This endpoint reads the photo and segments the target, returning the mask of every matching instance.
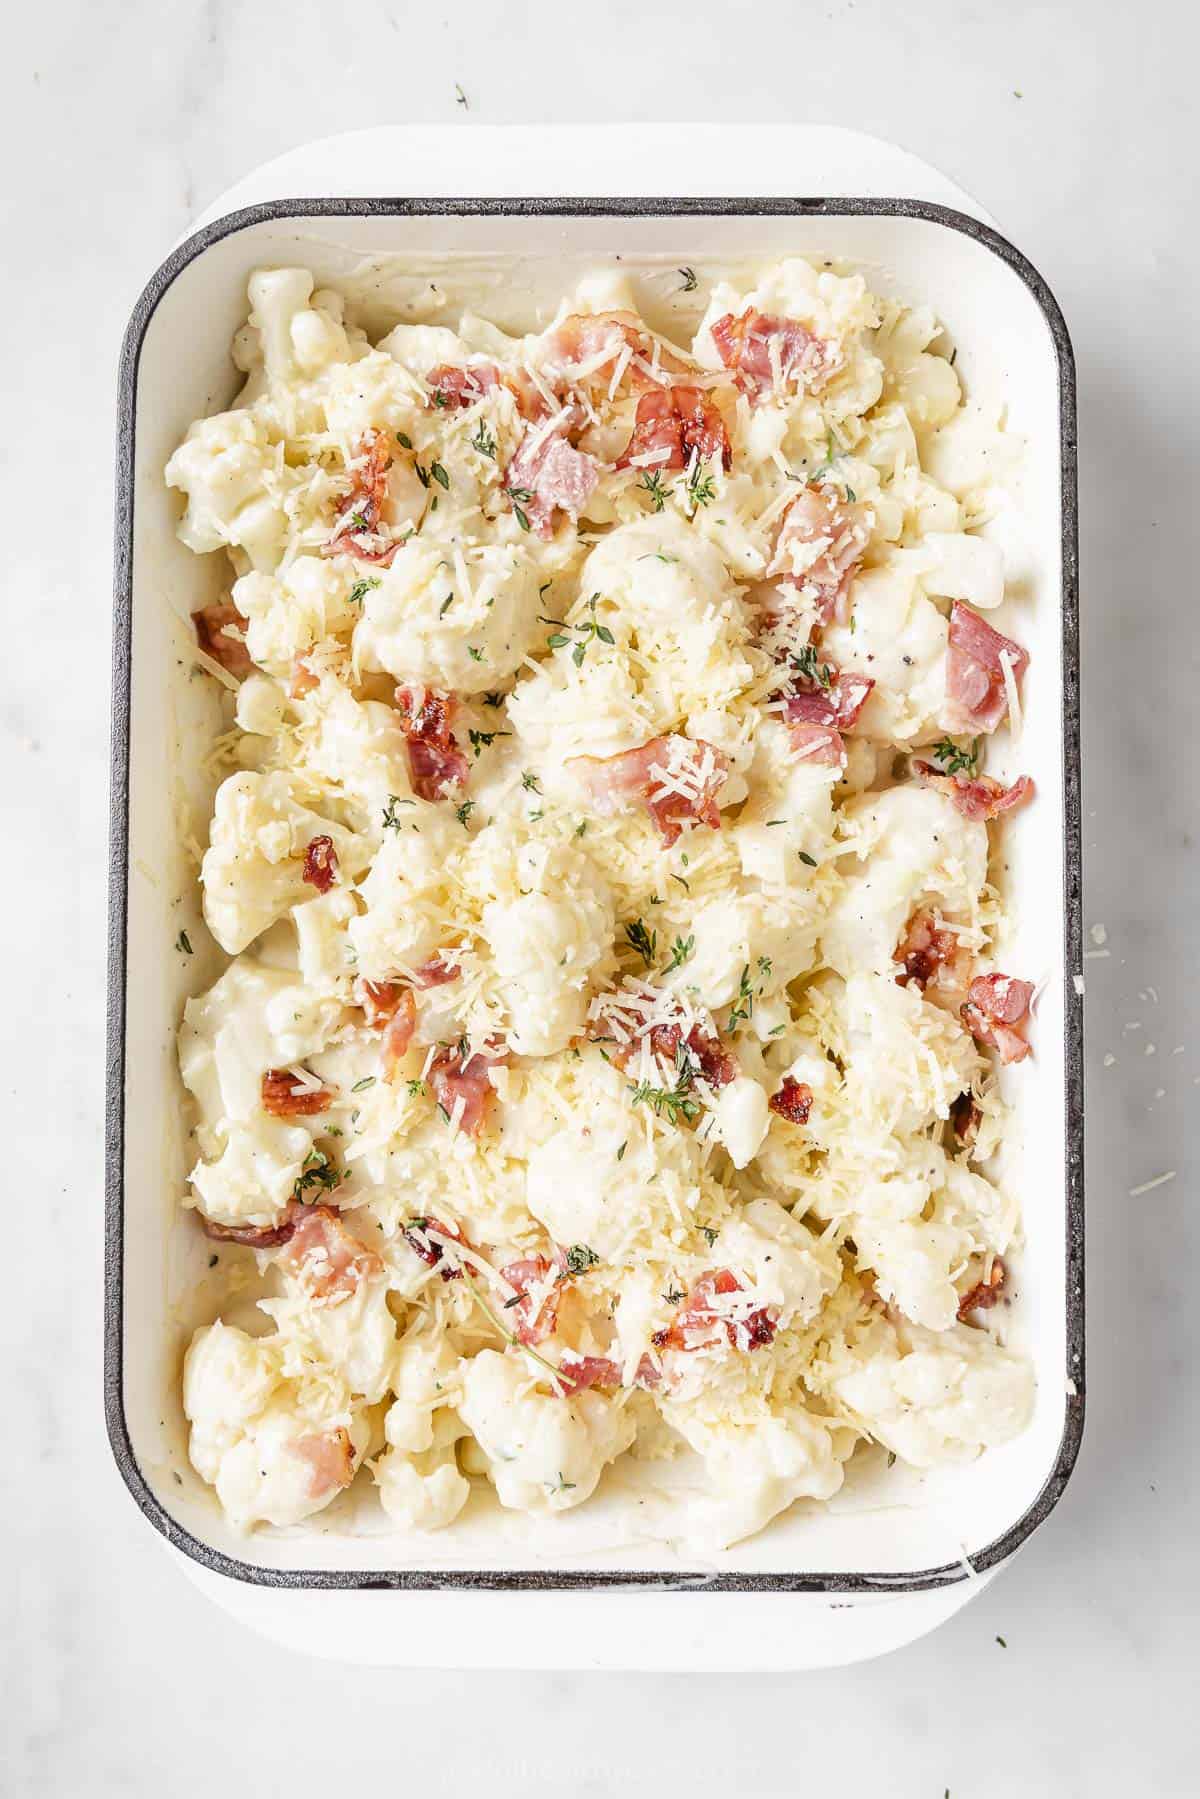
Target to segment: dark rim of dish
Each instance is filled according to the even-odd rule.
[[[1076,387],[1072,346],[1060,308],[1041,275],[1011,243],[987,224],[942,205],[900,198],[525,198],[346,198],[292,199],[256,204],[218,218],[184,240],[153,275],[135,306],[125,335],[119,371],[115,535],[106,1068],[104,1398],[109,1439],[118,1468],[142,1513],[170,1544],[206,1569],[256,1585],[275,1588],[541,1590],[618,1587],[671,1591],[854,1594],[900,1593],[941,1588],[990,1570],[1011,1556],[1052,1512],[1067,1485],[1079,1452],[1085,1411],[1083,1088],[1083,1002],[1070,977],[1082,966],[1082,870],[1080,793]],[[1060,424],[1063,702],[1064,865],[1066,1286],[1064,1427],[1055,1461],[1039,1493],[1018,1520],[982,1550],[952,1563],[903,1574],[856,1572],[697,1572],[630,1570],[378,1570],[279,1568],[238,1560],[208,1545],[179,1524],[152,1490],[134,1452],[125,1415],[123,1383],[124,1289],[124,1118],[133,540],[137,379],[143,341],[155,309],[179,274],[205,250],[233,234],[262,224],[307,217],[721,217],[883,216],[924,220],[974,239],[1010,268],[1035,298],[1056,349]]]

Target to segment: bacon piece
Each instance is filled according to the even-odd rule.
[[[436,800],[465,783],[469,770],[468,758],[459,750],[450,726],[457,704],[455,696],[438,692],[414,681],[397,687],[395,696],[406,738],[413,790],[421,799]]]
[[[846,749],[841,735],[855,724],[875,684],[874,679],[849,671],[839,671],[825,663],[822,672],[827,685],[822,685],[819,677],[795,675],[785,698],[783,715],[788,727],[791,746],[800,758],[832,766],[841,766]]]
[[[462,1111],[458,1121],[459,1128],[468,1136],[477,1137],[483,1128],[495,1097],[495,1091],[489,1078],[490,1068],[504,1060],[503,1054],[477,1053],[464,1061],[457,1049],[441,1051],[430,1067],[428,1078],[438,1103],[447,1116],[453,1120],[457,1103],[462,1100]]]
[[[960,1300],[957,1311],[958,1320],[963,1322],[972,1311],[992,1308],[1001,1296],[1007,1280],[1007,1270],[1003,1261],[997,1256],[993,1261],[988,1277],[975,1284]]]
[[[309,1465],[311,1472],[308,1496],[315,1500],[348,1486],[353,1479],[355,1471],[354,1447],[348,1431],[341,1426],[325,1433],[306,1435],[294,1440],[290,1446],[293,1452]]]
[[[1018,684],[1029,662],[1029,655],[1020,645],[998,632],[961,601],[953,601],[950,615],[946,667],[946,694],[948,709],[956,713],[954,728],[969,731],[993,732],[1003,720],[1009,708],[1002,655],[1007,656],[1013,681]]]
[[[802,1126],[808,1123],[814,1098],[811,1088],[805,1083],[799,1082],[789,1075],[785,1077],[780,1088],[768,1101],[769,1109],[788,1121]]]
[[[779,386],[781,391],[790,383],[816,393],[842,368],[845,358],[839,345],[821,338],[798,321],[767,314],[750,307],[736,317],[730,313],[715,321],[710,331],[723,365],[734,372],[736,383],[753,402],[759,402],[775,390],[776,362],[773,347],[777,349]]]
[[[417,1016],[415,999],[411,989],[403,989],[385,1027],[382,1048],[385,1077],[388,1081],[394,1080],[399,1064],[410,1047],[416,1028]]]
[[[296,1228],[292,1201],[286,1209],[281,1221],[273,1226],[226,1226],[206,1217],[202,1219],[205,1235],[214,1241],[229,1242],[259,1250],[274,1248],[287,1242]]]
[[[717,830],[721,823],[716,798],[726,779],[728,760],[720,750],[700,739],[691,740],[677,736],[660,736],[637,748],[608,758],[574,758],[567,765],[585,785],[597,810],[607,817],[635,800],[644,803],[666,846],[674,845],[688,823],[696,822]],[[685,782],[689,792],[675,791],[669,781],[673,744],[687,744],[685,755],[695,770],[695,782]]]
[[[434,1217],[430,1216],[412,1220],[401,1229],[404,1240],[423,1263],[431,1269],[438,1268],[446,1258],[443,1244],[430,1238],[428,1234],[430,1228],[440,1236],[469,1248],[465,1235],[455,1226],[446,1224]],[[441,1269],[441,1280],[447,1282],[461,1278],[461,1268],[448,1262]]]
[[[495,364],[482,362],[464,366],[440,365],[426,373],[425,380],[431,394],[431,403],[435,408],[458,410],[468,408],[501,383],[501,377]]]
[[[734,1057],[725,1050],[718,1035],[706,1033],[699,1024],[694,1025],[684,1040],[679,1024],[662,1024],[651,1027],[649,1041],[654,1054],[667,1062],[678,1063],[680,1043],[684,1042],[701,1078],[716,1089],[733,1081],[738,1072],[738,1065]]]
[[[261,1082],[261,1103],[265,1112],[274,1117],[311,1116],[325,1111],[334,1099],[333,1091],[323,1086],[311,1089],[287,1070],[273,1069],[263,1074]]]
[[[703,461],[719,455],[724,469],[729,470],[733,459],[728,432],[720,411],[701,388],[679,385],[668,388],[651,388],[639,400],[631,439],[615,467],[623,469],[636,465],[652,472],[679,472],[687,467],[694,452]]]
[[[596,1387],[607,1388],[617,1388],[621,1386],[621,1368],[616,1362],[606,1357],[582,1356],[571,1350],[564,1350],[558,1366],[559,1376],[569,1395]]]
[[[299,1280],[312,1300],[334,1306],[352,1296],[364,1282],[384,1270],[380,1258],[343,1225],[339,1211],[325,1204],[307,1205],[292,1202],[289,1209],[294,1228],[276,1260],[283,1271]]]
[[[635,391],[663,385],[662,376],[688,372],[689,365],[648,333],[637,314],[627,311],[609,311],[601,314],[571,314],[543,338],[542,367],[558,382],[602,390],[606,396],[623,353],[627,347],[631,355],[624,368],[618,390],[629,383]],[[653,364],[652,368],[641,368],[640,362]]]
[[[232,675],[241,678],[253,672],[256,667],[249,654],[244,637],[250,621],[231,602],[215,603],[191,614],[199,647]],[[239,632],[240,636],[229,635],[229,629]]]
[[[310,840],[305,853],[302,879],[323,894],[330,890],[338,878],[339,866],[333,839],[327,835],[320,835]]]
[[[835,618],[844,623],[849,589],[869,538],[866,508],[846,502],[832,486],[809,484],[797,494],[784,513],[767,576],[784,576],[816,603],[821,625],[827,625]]]
[[[386,536],[384,514],[389,491],[388,476],[397,452],[395,441],[388,431],[369,429],[355,447],[355,466],[351,474],[351,489],[335,520],[332,537],[321,547],[325,555],[348,554],[360,560],[389,566],[404,540],[391,540]]]
[[[1031,1048],[1019,1026],[1027,1019],[1034,990],[1034,984],[1000,973],[976,977],[971,983],[960,1013],[972,1035],[981,1043],[997,1050],[1003,1063],[1020,1062],[1031,1053]]]
[[[458,965],[446,961],[442,952],[438,952],[428,961],[413,971],[412,977],[413,985],[420,989],[427,989],[454,982],[460,978],[462,970]]]
[[[967,1091],[960,1094],[950,1106],[950,1120],[955,1136],[964,1147],[971,1148],[975,1143],[983,1116],[982,1110],[971,1093]]]
[[[289,697],[298,700],[319,687],[319,678],[304,657],[299,657],[294,661],[289,689]]]
[[[504,1311],[514,1333],[522,1343],[532,1346],[553,1335],[557,1325],[559,1296],[553,1287],[547,1292],[534,1315],[530,1315],[533,1288],[545,1283],[554,1265],[540,1254],[516,1259],[500,1270],[501,1275],[521,1297],[516,1303],[508,1302]]]
[[[366,1023],[373,1028],[380,1028],[394,1015],[401,1004],[406,990],[397,983],[360,980],[356,991],[358,999],[366,1015]]]
[[[592,457],[573,448],[559,431],[543,435],[535,428],[527,431],[505,472],[504,485],[514,509],[527,520],[530,528],[544,540],[553,536],[555,510],[565,511],[576,519],[599,481],[599,465]]]
[[[789,727],[789,743],[799,759],[831,767],[841,767],[845,760],[845,745],[840,733],[836,729],[798,720]]]
[[[974,821],[989,821],[1023,804],[1034,795],[1034,783],[1029,777],[1023,776],[1007,788],[989,776],[946,775],[933,764],[922,761],[914,764],[917,773],[927,784],[941,790],[964,816]]]
[[[920,909],[912,915],[894,952],[894,960],[902,964],[903,972],[896,976],[896,984],[903,986],[913,984],[923,993],[931,982],[942,987],[956,987],[961,993],[969,960],[955,933],[937,924],[934,914],[927,909]]]
[[[715,1309],[714,1302],[718,1296],[742,1291],[742,1284],[729,1269],[720,1269],[703,1274],[692,1288],[684,1305],[670,1326],[653,1334],[651,1341],[655,1348],[690,1351],[711,1345],[724,1333],[732,1347],[747,1351],[769,1344],[775,1333],[775,1324],[766,1308],[758,1308],[747,1316],[735,1319]]]

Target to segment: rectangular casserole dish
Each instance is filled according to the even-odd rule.
[[[219,219],[184,242],[155,275],[134,310],[121,361],[116,528],[107,1141],[106,1414],[117,1463],[140,1508],[170,1542],[208,1569],[273,1587],[541,1587],[604,1585],[846,1593],[932,1589],[996,1566],[1016,1549],[1057,1503],[1076,1459],[1083,1421],[1083,1191],[1075,401],[1070,341],[1054,298],[1021,254],[983,223],[929,203],[900,200],[621,200],[296,200],[257,205]],[[237,1536],[189,1465],[177,1385],[190,1330],[217,1309],[205,1287],[207,1246],[179,1205],[192,1157],[173,1044],[183,1000],[218,974],[221,960],[206,938],[178,819],[207,797],[195,771],[218,719],[210,681],[192,666],[189,615],[229,581],[222,557],[194,558],[175,539],[176,508],[161,469],[192,419],[229,404],[238,384],[228,345],[245,316],[246,279],[256,266],[304,263],[323,285],[349,287],[372,334],[428,305],[431,278],[454,305],[466,299],[504,326],[529,328],[591,267],[616,257],[635,278],[693,265],[705,281],[788,253],[860,266],[877,291],[932,305],[959,350],[959,367],[973,393],[1003,392],[1011,428],[1027,441],[1020,546],[1012,585],[1030,658],[1020,759],[1039,795],[1004,838],[1014,967],[1040,980],[1035,1059],[1010,1083],[1016,1123],[1004,1173],[1022,1201],[1026,1241],[1009,1328],[1036,1363],[1039,1401],[1028,1432],[970,1465],[923,1475],[871,1470],[828,1506],[800,1504],[753,1540],[703,1563],[628,1522],[640,1493],[627,1482],[549,1528],[480,1500],[441,1537],[403,1538],[347,1500],[297,1531]],[[198,953],[180,952],[182,930]]]

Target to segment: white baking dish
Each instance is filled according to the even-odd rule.
[[[107,1413],[117,1463],[144,1513],[175,1545],[208,1569],[275,1587],[641,1587],[856,1595],[936,1588],[1000,1564],[1052,1509],[1075,1462],[1083,1414],[1081,1008],[1072,977],[1080,965],[1073,367],[1064,323],[1041,279],[1002,238],[973,219],[916,201],[282,200],[223,217],[182,244],[149,284],[129,327],[122,370],[118,475],[109,1090]],[[379,328],[425,295],[430,274],[450,300],[467,295],[502,324],[529,326],[586,270],[619,255],[654,319],[665,272],[689,264],[704,278],[789,253],[849,260],[880,290],[932,303],[959,348],[959,367],[974,391],[1003,387],[1012,426],[1028,443],[1021,544],[1007,543],[1019,575],[1008,621],[1031,650],[1019,768],[1035,777],[1040,797],[1005,838],[1015,924],[1010,966],[1040,979],[1035,1058],[1011,1079],[1018,1124],[1006,1174],[1024,1200],[1026,1241],[1010,1328],[1038,1368],[1037,1415],[1025,1436],[967,1467],[925,1476],[858,1464],[832,1506],[800,1505],[760,1536],[707,1563],[677,1553],[648,1527],[627,1541],[629,1484],[612,1478],[596,1503],[548,1524],[503,1513],[479,1495],[455,1529],[431,1538],[397,1536],[350,1496],[300,1531],[236,1536],[188,1465],[177,1384],[183,1346],[212,1298],[204,1293],[207,1245],[178,1205],[191,1159],[173,1050],[180,1007],[220,966],[199,919],[193,872],[179,845],[178,810],[217,714],[209,680],[192,674],[188,617],[227,577],[218,558],[196,559],[178,545],[161,467],[192,419],[227,403],[237,386],[227,347],[245,312],[246,276],[258,265],[303,262],[327,285],[349,286]],[[199,952],[192,958],[172,948],[184,928]]]

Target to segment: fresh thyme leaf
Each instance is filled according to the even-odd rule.
[[[442,604],[439,610],[439,619],[445,616],[453,602],[454,598],[454,594],[450,593]]]
[[[550,1493],[576,1489],[577,1483],[566,1481],[560,1471],[556,1483],[547,1482],[545,1483]]]
[[[513,511],[516,518],[521,529],[527,532],[531,529],[529,520],[527,515],[520,505],[514,501],[513,506]]]
[[[408,1080],[406,1084],[408,1093],[410,1097],[418,1097],[424,1094],[425,1090],[424,1081],[418,1078]]]
[[[572,660],[576,668],[581,666],[585,658],[587,646],[586,642],[580,642],[575,644],[572,651]]]
[[[692,512],[703,506],[708,505],[716,496],[715,480],[707,466],[698,461],[686,488],[686,497]]]
[[[818,865],[816,859],[806,852],[801,849],[798,853],[799,859],[807,866],[815,869]]]
[[[569,636],[560,632],[556,632],[547,639],[547,646],[552,649],[556,649],[566,646],[571,641]]]
[[[640,918],[625,926],[626,941],[641,957],[647,969],[653,967],[656,954],[657,932],[648,931],[642,919]]]
[[[376,1077],[372,1076],[368,1076],[362,1078],[352,1086],[351,1091],[355,1093],[363,1091],[371,1087],[376,1084]]]
[[[684,963],[692,954],[694,950],[694,935],[690,935],[685,939],[677,935],[672,948],[671,959],[667,966],[665,972],[669,973]]]
[[[490,708],[497,709],[501,707],[504,703],[504,695],[499,692],[486,692],[482,697],[482,703]]]
[[[588,820],[582,820],[576,828],[573,834],[575,838],[581,838],[586,833],[588,826]]]
[[[468,799],[455,808],[455,815],[459,823],[466,829],[470,817],[475,808],[475,802]]]
[[[416,805],[414,800],[390,794],[388,798],[388,802],[382,813],[382,825],[384,829],[402,830],[405,821],[399,816],[399,808]]]
[[[428,489],[429,483],[429,473],[419,461],[414,461],[414,470],[423,487]]]
[[[302,1201],[310,1188],[322,1192],[332,1192],[342,1181],[341,1172],[332,1164],[324,1152],[314,1147],[306,1158],[293,1188],[293,1197]]]
[[[662,475],[658,472],[644,471],[639,481],[638,485],[641,490],[646,492],[650,499],[653,511],[657,513],[663,511],[666,501],[667,495],[662,483]]]
[[[673,1287],[661,1295],[665,1303],[674,1306],[680,1304],[685,1297],[685,1293],[683,1289]]]
[[[469,729],[468,734],[469,741],[474,750],[475,758],[478,759],[481,749],[485,747],[490,747],[497,737],[508,737],[512,733],[500,730],[488,732]]]
[[[629,1085],[633,1104],[648,1103],[658,1117],[665,1114],[671,1125],[677,1125],[681,1117],[690,1122],[698,1116],[701,1108],[699,1100],[687,1090],[692,1086],[690,1072],[682,1076],[678,1084],[672,1089],[657,1088],[645,1081]]]
[[[352,604],[361,604],[369,591],[379,588],[382,580],[378,577],[362,577],[355,581],[348,595],[348,601]]]
[[[566,1253],[564,1261],[566,1275],[581,1276],[600,1263],[600,1257],[586,1244],[578,1243],[570,1246]]]
[[[496,456],[496,439],[487,426],[486,421],[481,420],[475,433],[470,440],[473,447],[482,455],[494,460]]]
[[[698,284],[695,270],[689,266],[678,268],[678,272],[684,280],[680,292],[689,293],[695,290]]]
[[[511,1309],[521,1304],[527,1295],[519,1292],[514,1294],[509,1298],[503,1301],[503,1305],[502,1309]]]
[[[627,1147],[628,1140],[625,1140],[617,1150],[616,1159],[619,1161],[623,1160]]]
[[[472,645],[468,645],[468,653],[473,660],[477,662],[482,662],[483,658],[482,650]]]
[[[455,88],[456,103],[466,110],[469,109],[469,102],[460,84],[456,83]]]
[[[801,677],[810,680],[825,690],[831,689],[833,678],[833,670],[829,664],[819,664],[817,647],[808,643],[792,656],[793,667]]]
[[[412,441],[408,435],[401,431],[397,430],[395,434],[398,442],[405,450],[411,451],[413,447]]]
[[[447,492],[450,487],[450,478],[444,466],[438,461],[434,461],[431,465],[429,473]]]
[[[646,560],[655,559],[665,564],[670,564],[677,563],[679,559],[678,557],[660,550],[661,551],[650,552],[638,558],[638,560]]]
[[[534,490],[531,490],[519,487],[509,487],[506,490],[510,498],[516,500],[526,502],[531,501],[535,497]]]
[[[749,964],[745,964],[741,972],[737,999],[729,1015],[727,1029],[732,1033],[740,1023],[747,1020],[753,1015],[754,995],[749,972]]]
[[[946,736],[934,745],[931,753],[940,765],[941,771],[948,775],[964,774],[973,778],[977,775],[980,744],[978,739],[974,740],[969,750],[962,747]]]
[[[191,956],[194,952],[186,930],[181,930],[177,939],[175,947],[183,953]]]
[[[521,778],[522,787],[527,791],[540,794],[541,790],[538,776],[531,771],[523,771]]]
[[[714,1245],[719,1233],[719,1227],[705,1226],[699,1226],[701,1232],[710,1248]]]

